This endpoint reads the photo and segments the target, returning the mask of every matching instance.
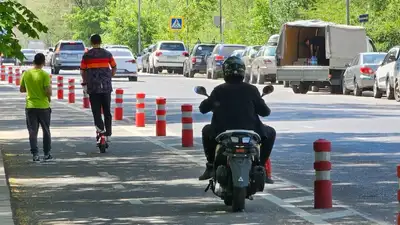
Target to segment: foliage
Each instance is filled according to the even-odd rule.
[[[51,31],[44,38],[54,41],[56,39],[80,39],[87,41],[89,35],[93,33],[99,33],[103,35],[104,42],[129,45],[134,51],[138,50],[138,0],[34,0],[18,0],[28,3],[39,5],[39,1],[43,7],[37,7],[44,24],[48,25]],[[300,19],[319,19],[344,24],[346,23],[346,0],[272,0],[272,9],[269,0],[222,0],[222,12],[224,20],[223,42],[252,45],[265,43],[270,35],[277,33],[285,22]],[[213,17],[219,15],[219,0],[141,0],[141,24],[140,28],[141,40],[141,49],[159,40],[182,40],[190,47],[199,39],[204,42],[220,41],[219,28],[214,25]],[[352,25],[360,25],[357,18],[361,14],[368,13],[370,18],[369,22],[365,24],[368,34],[376,43],[379,49],[386,50],[395,45],[400,32],[396,27],[400,21],[397,10],[400,0],[350,0],[350,21]],[[168,27],[168,21],[171,16],[183,16],[185,21],[183,30],[179,32],[171,32]],[[61,8],[66,9],[61,13],[56,13]]]
[[[0,52],[4,55],[10,57],[15,57],[22,61],[25,58],[21,51],[21,47],[19,41],[16,37],[14,32],[14,28],[18,29],[22,33],[32,38],[39,38],[39,32],[47,32],[48,28],[38,21],[38,17],[33,13],[26,7],[21,4],[14,1],[8,0],[9,1],[0,2],[0,30],[2,34],[0,36]]]

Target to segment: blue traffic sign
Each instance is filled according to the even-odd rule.
[[[360,15],[359,16],[359,22],[362,23],[368,22],[369,18],[369,14],[362,14]]]
[[[183,17],[171,17],[170,20],[169,26],[171,30],[175,30],[179,31],[183,29],[184,22]]]

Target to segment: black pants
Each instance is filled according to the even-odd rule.
[[[105,135],[107,136],[111,136],[112,132],[112,125],[111,104],[111,93],[94,93],[96,94],[91,94],[89,95],[91,106],[92,113],[94,118],[94,123],[97,128],[102,131],[105,131]],[[101,109],[103,109],[104,117],[104,123],[102,118]]]
[[[212,163],[214,162],[215,156],[215,149],[217,145],[217,143],[215,139],[216,135],[215,132],[210,124],[207,124],[202,130],[202,139],[204,150],[207,160],[207,162]],[[273,148],[276,136],[276,132],[274,128],[270,127],[271,126],[264,125],[264,130],[267,135],[260,138],[262,138],[260,150],[260,164],[263,166],[270,156],[271,152]]]
[[[31,153],[34,154],[38,154],[37,137],[38,135],[39,125],[41,126],[43,133],[43,150],[45,155],[49,154],[51,150],[51,135],[50,130],[51,112],[51,108],[45,109],[29,108],[25,109],[26,119],[27,128],[29,133],[29,138]]]

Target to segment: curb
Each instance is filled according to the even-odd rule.
[[[10,199],[10,190],[9,185],[8,178],[6,174],[3,159],[3,152],[0,145],[0,224],[3,225],[14,225],[13,216]]]

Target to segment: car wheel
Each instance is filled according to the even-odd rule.
[[[190,78],[194,78],[195,74],[196,71],[189,71],[189,76]]]
[[[354,91],[353,91],[355,96],[362,96],[362,87],[361,89],[356,81],[354,81]]]
[[[386,85],[386,97],[389,101],[390,100],[394,99],[394,92],[392,87],[391,87],[389,82],[387,82]]]
[[[260,69],[258,69],[257,79],[257,83],[260,84],[264,84],[265,82],[265,75],[261,74]]]
[[[377,81],[375,80],[373,87],[373,97],[376,98],[381,98],[383,94],[379,89]]]
[[[400,89],[399,82],[396,78],[394,92],[394,97],[397,102],[400,102]]]
[[[350,93],[350,89],[349,91],[346,87],[346,84],[345,79],[343,79],[342,84],[342,89],[343,95],[349,95]]]
[[[252,84],[256,84],[256,78],[252,71],[250,73],[250,83]]]
[[[54,69],[54,74],[59,74],[60,70],[60,68],[56,67]]]

